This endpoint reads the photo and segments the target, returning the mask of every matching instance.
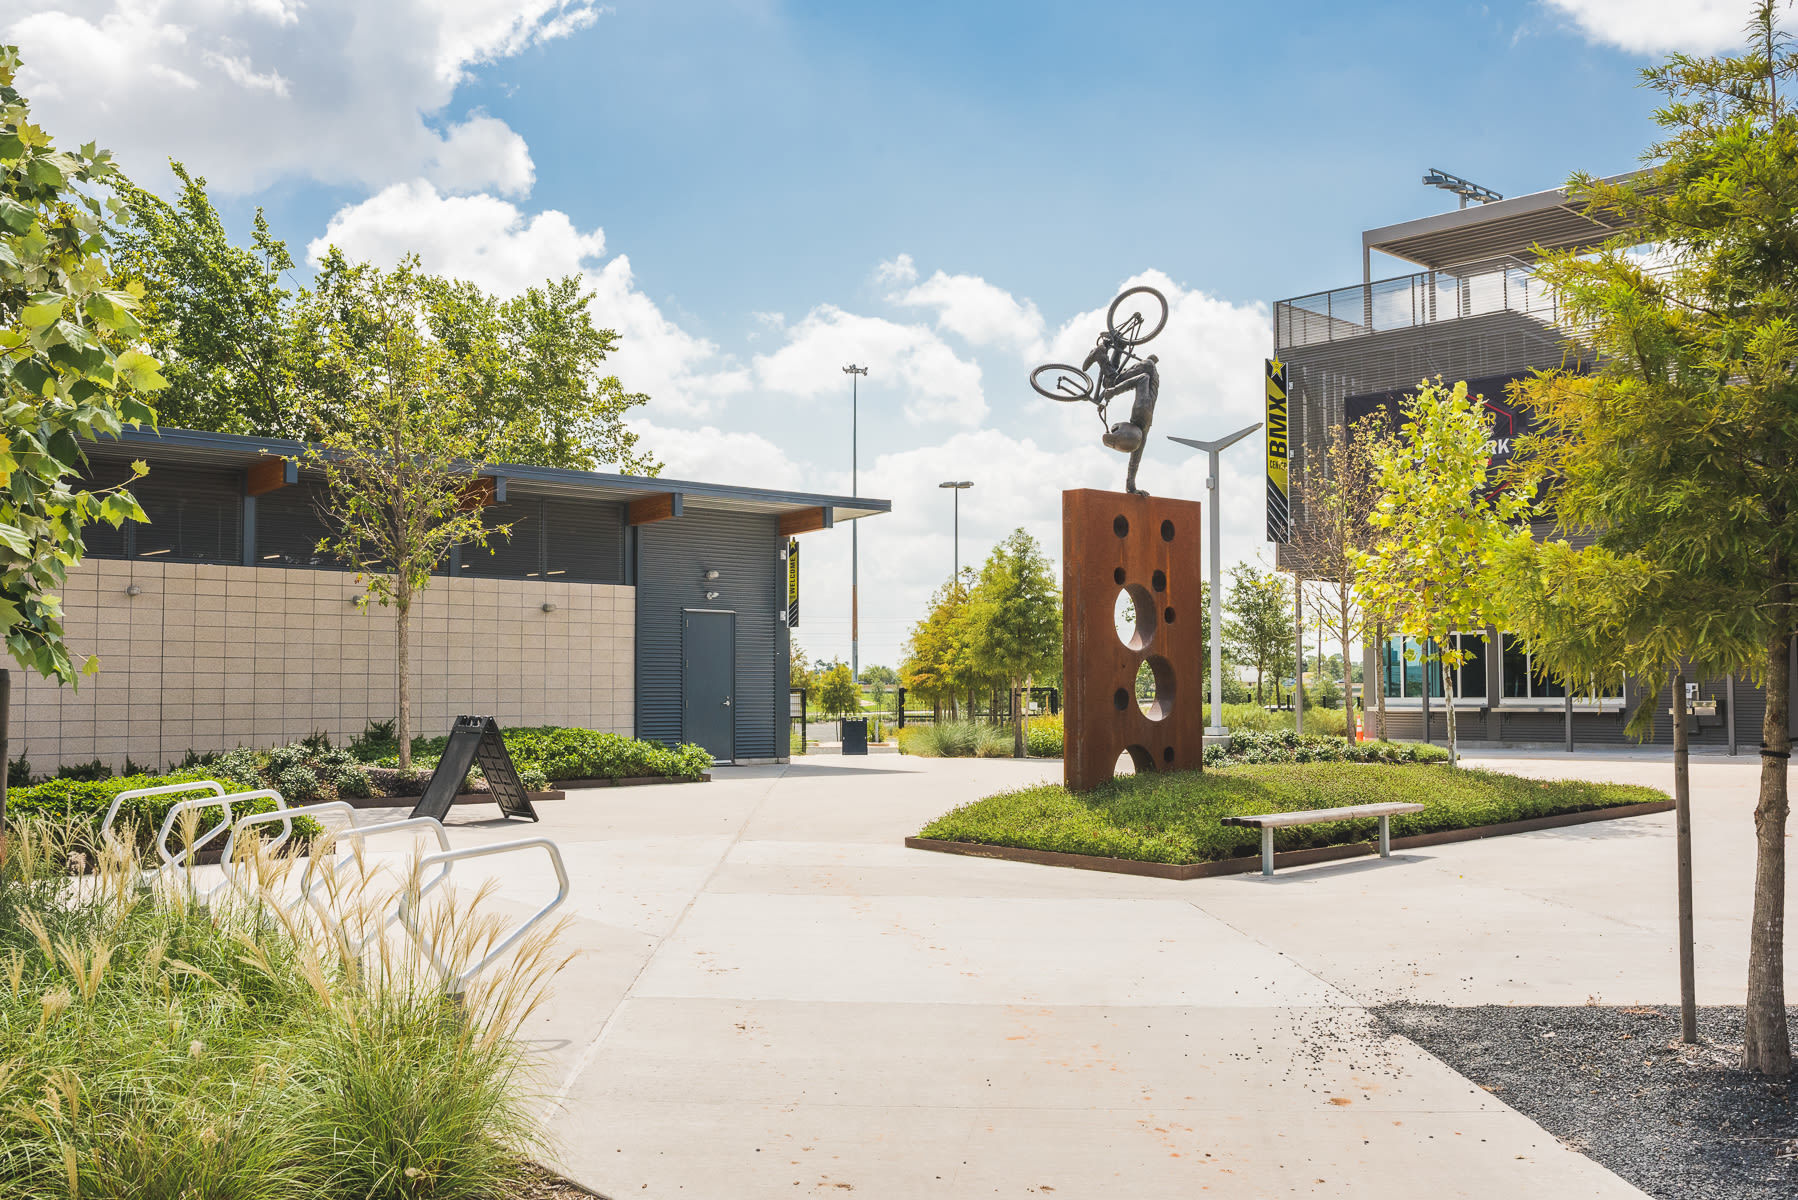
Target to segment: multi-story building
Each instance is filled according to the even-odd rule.
[[[1554,294],[1535,276],[1536,248],[1586,250],[1629,231],[1626,227],[1595,220],[1558,189],[1496,201],[1367,231],[1362,236],[1363,280],[1358,284],[1278,301],[1274,306],[1274,357],[1287,365],[1290,452],[1295,479],[1306,457],[1321,454],[1335,431],[1382,406],[1393,411],[1420,380],[1467,381],[1494,414],[1494,460],[1509,458],[1514,437],[1528,431],[1528,415],[1506,402],[1505,384],[1536,369],[1578,365],[1578,354]],[[1612,693],[1566,688],[1537,669],[1505,630],[1491,628],[1457,634],[1471,658],[1444,682],[1432,667],[1426,696],[1424,665],[1405,652],[1416,644],[1400,636],[1366,646],[1363,661],[1370,713],[1376,654],[1383,655],[1388,728],[1394,737],[1440,737],[1445,729],[1443,706],[1453,698],[1460,737],[1485,744],[1616,744],[1625,741],[1624,724],[1642,683]],[[1764,707],[1761,692],[1746,679],[1698,679],[1694,717],[1687,721],[1696,745],[1756,744]],[[1661,680],[1655,740],[1668,743],[1673,715],[1669,685]],[[1401,260],[1418,269],[1392,278],[1374,279],[1375,254]],[[1303,568],[1291,546],[1279,546],[1276,560],[1284,569]],[[1292,521],[1304,523],[1302,495],[1293,496]]]

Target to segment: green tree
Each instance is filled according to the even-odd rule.
[[[160,421],[177,427],[297,439],[306,438],[303,370],[316,347],[295,345],[292,309],[296,293],[282,285],[282,276],[296,265],[283,241],[274,237],[261,209],[255,213],[251,249],[232,244],[206,191],[206,183],[177,162],[170,165],[181,187],[173,204],[117,176],[112,182],[129,217],[118,226],[115,266],[124,277],[141,280],[145,288],[144,329],[149,350],[160,359],[170,387],[157,399]]]
[[[1060,595],[1052,565],[1033,537],[1020,527],[995,547],[983,567],[970,602],[971,648],[976,667],[990,676],[1003,678],[1011,689],[1014,732],[1014,757],[1025,757],[1024,706],[1021,695],[1035,673],[1047,670],[1059,662],[1062,650]]]
[[[463,364],[477,418],[472,428],[488,460],[594,470],[606,465],[623,474],[655,476],[661,464],[641,448],[623,419],[630,409],[647,403],[647,395],[629,393],[603,366],[619,340],[615,331],[598,327],[590,310],[593,295],[572,275],[528,289],[521,295],[502,301],[468,282],[435,278],[427,281],[425,310],[431,331]]]
[[[1618,623],[1642,631],[1649,644],[1630,668],[1687,657],[1704,670],[1745,672],[1765,688],[1760,785],[1755,814],[1755,881],[1748,964],[1744,1067],[1781,1078],[1793,1069],[1783,984],[1784,962],[1791,638],[1798,619],[1798,331],[1798,115],[1789,99],[1798,59],[1775,26],[1775,4],[1757,4],[1746,52],[1733,57],[1676,57],[1644,74],[1664,100],[1656,115],[1665,138],[1649,150],[1644,174],[1618,185],[1576,176],[1571,185],[1575,199],[1606,217],[1620,216],[1662,249],[1663,267],[1651,269],[1620,245],[1584,262],[1562,255],[1543,268],[1571,328],[1581,329],[1597,364],[1589,374],[1551,373],[1523,385],[1543,430],[1532,443],[1539,473],[1558,479],[1554,504],[1563,526],[1598,530],[1599,545],[1646,582],[1624,581],[1601,592],[1621,609]]]
[[[1293,665],[1291,588],[1288,580],[1274,572],[1261,570],[1247,563],[1237,563],[1230,569],[1231,583],[1223,605],[1225,616],[1223,631],[1226,646],[1240,662],[1253,665],[1256,672],[1255,701],[1261,705],[1264,696],[1263,677],[1268,670],[1278,674]]]
[[[815,672],[805,652],[796,638],[790,641],[789,687],[793,689],[812,688],[815,684]]]
[[[1470,396],[1464,381],[1449,388],[1425,380],[1406,403],[1399,437],[1373,448],[1381,494],[1369,520],[1379,533],[1372,551],[1352,550],[1367,609],[1380,624],[1419,638],[1420,654],[1432,646],[1444,680],[1466,657],[1450,634],[1483,628],[1498,619],[1497,573],[1493,568],[1514,524],[1528,516],[1531,507],[1520,489],[1507,486],[1489,488],[1487,473],[1490,426],[1477,396]],[[1444,703],[1451,766],[1458,760],[1454,703]]]
[[[972,570],[964,569],[962,578],[943,585],[933,594],[929,611],[911,630],[901,668],[901,678],[910,694],[933,705],[940,715],[945,705],[953,717],[958,695],[975,687],[980,677],[971,652],[971,627],[967,618]]]
[[[827,716],[841,717],[860,714],[860,691],[847,664],[838,661],[819,671],[818,700],[820,708]]]
[[[424,315],[425,289],[415,261],[408,259],[391,272],[334,258],[321,278],[317,298],[322,349],[316,372],[324,390],[314,414],[314,439],[306,458],[325,474],[327,516],[335,531],[320,546],[360,570],[367,598],[394,609],[396,626],[397,731],[401,768],[411,766],[410,611],[454,546],[483,545],[492,532],[509,537],[509,526],[487,526],[482,519],[475,480],[481,465],[477,436],[469,431],[457,359],[429,334]]]
[[[95,522],[145,521],[141,508],[125,489],[90,491],[73,486],[84,460],[79,438],[116,437],[125,427],[154,421],[155,414],[142,397],[165,385],[154,358],[138,349],[140,288],[118,285],[106,255],[105,209],[94,193],[118,175],[109,154],[90,145],[73,152],[56,148],[50,135],[31,121],[27,100],[13,87],[20,60],[16,47],[0,46],[0,399],[4,404],[4,424],[0,426],[0,614],[9,654],[22,666],[69,685],[78,677],[65,642],[61,603],[57,593],[84,552],[83,528]],[[81,672],[97,670],[97,660],[89,656]]]

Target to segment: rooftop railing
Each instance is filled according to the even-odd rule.
[[[1555,293],[1535,275],[1532,264],[1517,259],[1505,258],[1451,270],[1428,271],[1279,301],[1275,304],[1276,346],[1281,349],[1326,343],[1502,312],[1520,313],[1552,326],[1560,323]]]

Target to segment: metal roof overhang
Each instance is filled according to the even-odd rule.
[[[1377,251],[1435,271],[1505,257],[1533,259],[1535,245],[1551,250],[1589,250],[1630,228],[1624,221],[1587,215],[1570,201],[1565,188],[1539,192],[1366,231],[1362,236],[1364,252]],[[1605,179],[1606,183],[1628,180],[1640,172],[1630,172]]]
[[[705,510],[783,514],[818,508],[831,508],[834,521],[838,522],[891,512],[891,500],[766,489],[513,464],[489,464],[479,473],[506,479],[508,488],[524,495],[594,498],[625,502],[678,492],[687,506]],[[129,453],[152,451],[155,459],[166,462],[246,467],[271,455],[294,457],[304,454],[308,447],[296,441],[167,428],[157,431],[128,429],[117,442],[103,441],[92,444],[103,453],[112,444]]]

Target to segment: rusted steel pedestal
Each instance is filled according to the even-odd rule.
[[[1196,502],[1079,488],[1063,492],[1065,750],[1064,779],[1070,790],[1088,790],[1112,778],[1120,755],[1128,752],[1137,771],[1201,769],[1203,749],[1203,685],[1201,505]],[[1156,679],[1154,698],[1146,713],[1135,697],[1135,681],[1145,661]],[[1115,617],[1120,591],[1134,610],[1134,628],[1121,638]]]

